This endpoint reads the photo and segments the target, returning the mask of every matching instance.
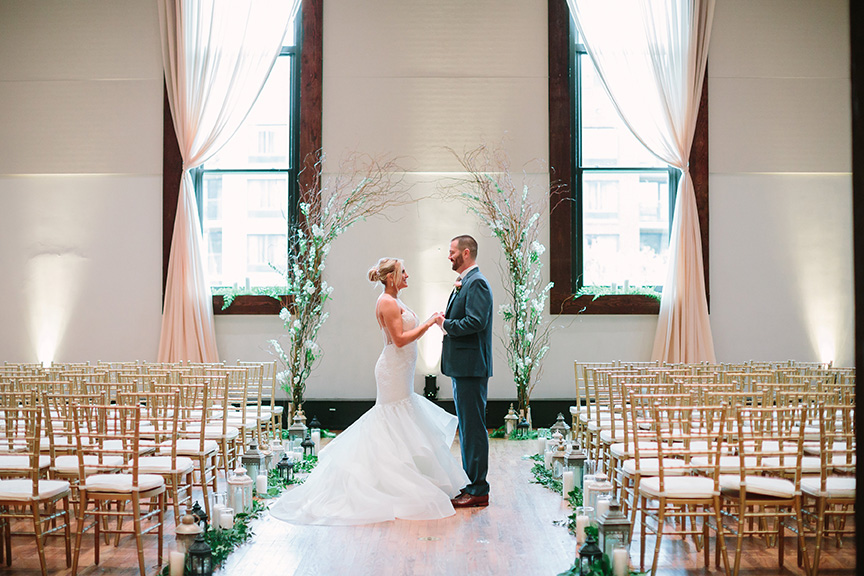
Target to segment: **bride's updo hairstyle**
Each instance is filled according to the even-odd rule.
[[[368,277],[371,282],[379,282],[383,285],[387,286],[387,279],[392,273],[394,282],[397,286],[401,283],[403,274],[403,268],[401,260],[393,258],[389,258],[385,257],[380,259],[377,264],[370,269],[368,273]]]

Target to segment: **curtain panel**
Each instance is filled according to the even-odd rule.
[[[716,362],[710,325],[704,281],[700,232],[693,182],[689,172],[688,160],[695,130],[706,65],[710,33],[715,4],[714,0],[567,0],[581,39],[617,112],[631,131],[654,155],[682,172],[677,192],[669,246],[669,266],[662,296],[652,359],[670,362]]]
[[[167,274],[158,360],[162,362],[190,361],[199,362],[218,362],[210,288],[206,279],[201,225],[190,170],[202,164],[222,147],[238,129],[254,104],[281,50],[283,38],[297,12],[300,0],[157,0],[166,88],[174,126],[183,162],[183,170]]]

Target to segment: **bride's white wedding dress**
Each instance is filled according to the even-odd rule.
[[[412,390],[417,356],[417,341],[400,348],[394,345],[386,329],[382,327],[386,344],[375,366],[377,397],[374,406],[321,450],[317,466],[303,484],[290,489],[271,507],[271,514],[278,519],[297,524],[356,525],[399,519],[422,520],[439,519],[455,514],[449,498],[455,497],[469,481],[460,463],[449,451],[457,428],[457,418]],[[400,302],[404,330],[410,330],[417,326],[417,316]]]

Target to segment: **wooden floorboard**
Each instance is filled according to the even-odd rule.
[[[340,527],[293,526],[266,516],[255,522],[253,541],[237,550],[219,573],[225,576],[250,576],[260,574],[277,574],[281,576],[378,575],[488,575],[553,576],[567,569],[573,562],[576,544],[565,528],[554,524],[569,514],[559,496],[532,482],[531,461],[522,458],[536,443],[492,439],[490,446],[490,507],[483,509],[457,510],[456,516],[436,521],[396,521],[364,526]],[[797,543],[791,532],[786,539],[785,569],[778,568],[776,548],[766,549],[758,539],[745,539],[746,553],[742,561],[741,576],[803,575],[804,571],[796,567]],[[100,566],[93,566],[92,533],[86,533],[79,575],[134,576],[138,574],[134,542],[126,537],[118,548],[103,546]],[[722,570],[713,568],[702,568],[702,554],[695,551],[691,541],[664,537],[658,574],[722,576]],[[0,566],[0,574],[27,576],[41,574],[33,538],[14,537],[12,566]],[[839,551],[829,542],[823,556],[820,574],[827,576],[852,576],[856,574],[854,544],[850,538]],[[48,561],[51,575],[66,576],[72,572],[65,568],[61,539],[53,538],[48,545]],[[156,536],[145,536],[148,576],[156,574]],[[165,563],[173,546],[173,518],[166,529]],[[638,560],[638,537],[631,548],[634,565]],[[653,540],[648,539],[647,559],[651,557]]]

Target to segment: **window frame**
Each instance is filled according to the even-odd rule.
[[[578,182],[577,173],[575,135],[578,128],[573,99],[576,87],[575,42],[567,0],[548,0],[549,113],[549,146],[551,191],[550,196],[550,280],[555,283],[550,292],[550,312],[554,314],[658,314],[660,306],[656,299],[641,295],[605,295],[596,299],[590,295],[574,298],[580,283],[582,239],[577,230],[581,217],[581,191],[573,184]],[[690,158],[690,172],[694,185],[700,227],[706,295],[710,303],[708,225],[708,81],[706,76],[703,86],[696,128]]]
[[[289,170],[289,182],[294,181],[289,187],[289,219],[297,219],[296,210],[303,194],[314,194],[320,191],[310,187],[312,180],[302,172],[303,160],[320,149],[322,141],[323,5],[322,0],[303,0],[299,11],[301,44],[300,55],[300,101],[293,103],[296,112],[299,106],[299,129],[294,151],[296,163]],[[166,89],[164,93],[163,116],[163,302],[167,275],[183,164],[171,116]],[[279,301],[269,296],[249,295],[237,296],[229,308],[222,310],[224,300],[221,295],[213,295],[213,315],[278,315],[282,308],[287,302],[287,297]],[[198,195],[199,211],[202,207],[203,197]],[[297,178],[291,178],[291,174],[297,174]]]

